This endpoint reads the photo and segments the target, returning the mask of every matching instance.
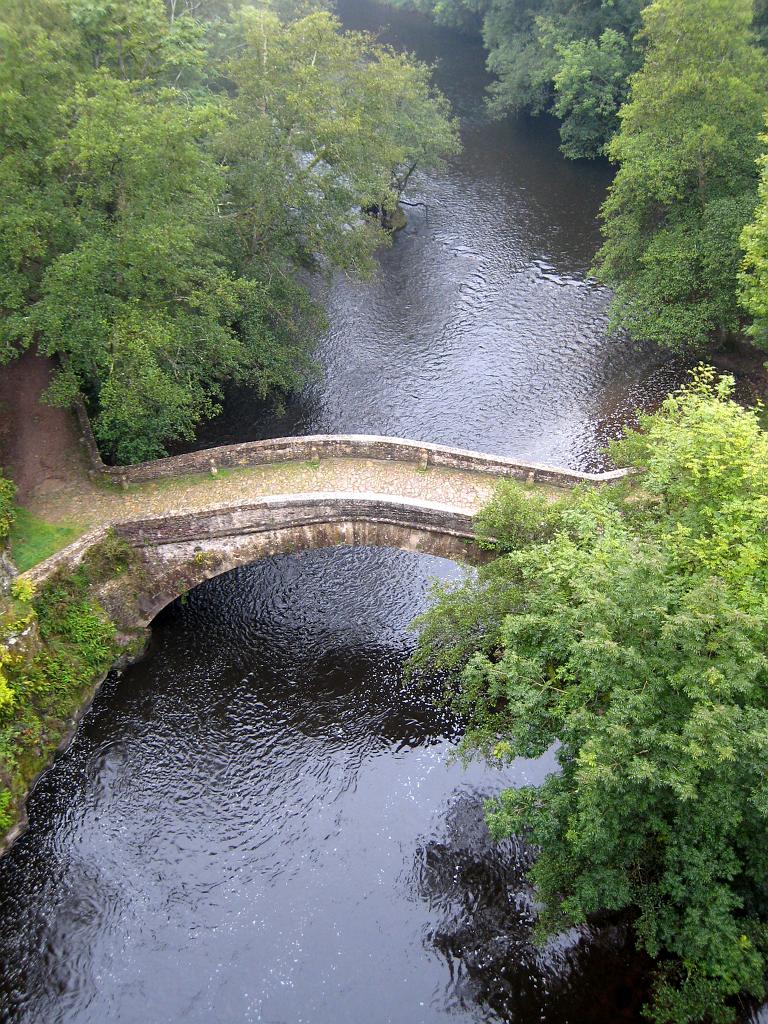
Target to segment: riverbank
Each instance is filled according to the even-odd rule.
[[[99,589],[128,571],[134,560],[130,548],[108,535],[103,542],[93,547],[74,571],[58,570],[37,589],[25,582],[13,588],[11,596],[0,600],[0,674],[6,699],[0,718],[0,856],[15,841],[27,825],[26,801],[33,787],[58,754],[67,748],[102,681],[113,668],[124,665],[144,650],[146,634],[142,629],[118,628],[99,600]]]

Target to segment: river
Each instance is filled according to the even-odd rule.
[[[30,828],[0,863],[0,997],[10,1020],[27,1024],[147,1024],[263,1022],[271,1024],[464,1024],[505,1020],[612,1024],[636,1019],[639,965],[609,936],[574,932],[541,951],[530,944],[532,897],[523,877],[529,854],[520,844],[491,845],[482,820],[482,798],[501,786],[540,780],[554,766],[552,757],[499,770],[446,763],[458,735],[457,722],[433,707],[426,693],[403,682],[401,665],[413,641],[407,625],[423,607],[430,578],[455,578],[462,570],[444,559],[363,547],[272,558],[209,582],[157,618],[148,657],[104,685],[70,749],[43,778],[30,802]]]
[[[279,1024],[534,1024],[636,1023],[647,989],[646,964],[613,929],[572,931],[539,950],[530,943],[534,900],[524,877],[530,854],[521,843],[491,844],[482,821],[482,800],[503,786],[539,781],[554,765],[551,757],[498,770],[449,762],[461,726],[403,679],[402,665],[414,641],[408,624],[426,605],[430,578],[456,578],[463,570],[443,560],[384,549],[337,549],[269,559],[209,582],[158,616],[146,658],[106,681],[70,747],[44,776],[29,802],[30,828],[0,863],[0,1019],[18,1024]],[[346,0],[340,11],[349,27],[386,27],[381,37],[440,63],[436,78],[463,117],[464,153],[439,174],[419,178],[417,198],[426,202],[380,259],[380,272],[371,283],[334,279],[327,292],[331,328],[317,351],[322,373],[278,418],[243,392],[229,394],[226,413],[201,432],[198,445],[309,431],[364,431],[450,443],[581,468],[604,466],[601,446],[637,405],[651,405],[682,377],[683,363],[606,335],[606,292],[586,279],[598,239],[596,216],[611,171],[603,164],[570,164],[559,158],[554,127],[544,122],[489,123],[482,114],[483,56],[479,45],[407,13]]]
[[[359,283],[339,275],[317,295],[326,303],[331,327],[317,348],[318,377],[276,417],[247,390],[229,392],[224,414],[202,428],[192,448],[291,434],[363,432],[455,445],[590,471],[607,465],[601,449],[638,407],[650,407],[685,377],[684,361],[606,333],[608,292],[586,275],[599,244],[598,212],[612,173],[608,162],[570,162],[559,156],[556,126],[546,119],[493,122],[484,115],[485,59],[479,42],[435,26],[419,15],[360,0],[342,0],[338,9],[348,27],[380,31],[380,39],[437,65],[436,81],[461,116],[463,152],[440,173],[420,176],[410,199],[428,204],[428,218],[421,207],[408,208],[409,225],[379,257],[379,271],[372,282]]]

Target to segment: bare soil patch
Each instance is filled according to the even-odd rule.
[[[41,395],[49,384],[54,368],[51,360],[30,349],[15,361],[0,368],[0,461],[17,486],[17,501],[24,503],[37,493],[53,493],[75,477],[83,479],[86,472],[74,417],[68,410],[52,407],[41,402]]]

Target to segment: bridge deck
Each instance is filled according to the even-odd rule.
[[[371,494],[419,503],[436,503],[471,517],[489,499],[500,476],[509,475],[534,481],[546,490],[588,478],[597,482],[621,476],[623,471],[595,475],[575,473],[417,441],[361,435],[322,435],[233,445],[120,470],[103,466],[82,408],[78,430],[70,413],[56,409],[57,424],[50,424],[49,408],[41,404],[38,397],[48,378],[51,366],[35,354],[26,354],[21,366],[35,387],[6,387],[2,396],[10,407],[14,436],[4,452],[12,475],[20,484],[19,498],[24,507],[47,522],[71,527],[76,536],[107,526],[181,514],[196,515],[223,505],[233,508],[269,496],[333,494],[350,497]],[[25,401],[38,404],[13,417],[13,394],[26,394]],[[42,443],[54,432],[56,439],[55,451]]]
[[[27,497],[25,507],[50,522],[76,525],[85,531],[95,526],[184,512],[197,512],[224,504],[236,505],[255,498],[281,494],[309,494],[321,492],[383,494],[448,504],[463,512],[473,513],[490,497],[498,478],[481,473],[439,468],[419,469],[416,465],[370,460],[333,459],[316,462],[294,462],[221,470],[216,475],[194,474],[128,486],[125,490],[116,485],[90,481],[86,473],[52,482]]]

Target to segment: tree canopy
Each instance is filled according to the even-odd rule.
[[[0,181],[7,199],[0,213],[0,359],[6,360],[33,341],[63,362],[50,397],[64,403],[82,390],[92,410],[97,438],[107,454],[123,462],[158,456],[169,439],[192,436],[199,419],[215,413],[224,381],[241,381],[277,398],[303,380],[322,317],[298,273],[334,270],[363,275],[373,268],[373,251],[389,237],[368,209],[392,210],[415,167],[432,167],[458,148],[457,128],[444,99],[432,89],[428,67],[376,44],[365,34],[342,32],[338,20],[320,9],[284,21],[267,8],[204,8],[201,15],[158,0],[113,0],[105,5],[81,0],[9,0],[0,21]]]
[[[740,241],[745,253],[739,281],[739,295],[742,307],[752,319],[748,329],[756,344],[768,350],[768,156],[763,152],[758,162],[760,177],[755,211],[753,217],[743,230]],[[768,151],[768,134],[763,134],[760,140],[764,148]]]
[[[599,156],[617,127],[617,111],[626,96],[628,76],[640,65],[641,53],[632,43],[639,26],[643,0],[506,0],[393,0],[426,12],[443,24],[481,32],[488,51],[488,69],[495,75],[488,96],[490,113],[499,117],[526,110],[535,114],[550,112],[559,117],[563,153],[572,158]]]
[[[449,698],[469,723],[462,751],[504,762],[517,756],[537,757],[556,744],[559,771],[539,786],[507,790],[486,805],[493,835],[525,834],[539,852],[531,873],[541,905],[540,934],[551,934],[601,911],[622,915],[632,925],[638,944],[659,962],[648,1016],[660,1024],[734,1021],[738,995],[764,996],[768,929],[766,825],[768,806],[765,766],[768,747],[768,437],[756,414],[731,402],[732,381],[706,371],[612,448],[618,463],[645,467],[643,473],[617,488],[588,489],[554,502],[506,482],[480,519],[479,537],[499,556],[458,588],[438,589],[432,607],[422,619],[415,667],[438,666],[449,673]]]
[[[674,348],[705,345],[712,335],[738,330],[743,315],[738,302],[738,275],[743,253],[738,239],[751,217],[757,200],[757,167],[768,77],[768,61],[752,35],[752,0],[657,0],[643,11],[643,35],[646,45],[644,65],[632,78],[630,97],[619,113],[620,129],[607,150],[619,167],[603,211],[605,241],[596,262],[598,277],[615,288],[612,310],[614,326],[624,327],[634,336]]]
[[[535,114],[550,111],[561,119],[562,151],[571,158],[598,156],[617,127],[617,110],[626,96],[628,76],[639,64],[639,53],[633,48],[633,38],[639,26],[643,0],[619,0],[613,4],[598,0],[539,0],[535,3],[495,0],[490,5],[484,21],[484,39],[489,51],[488,68],[497,77],[491,87],[490,110],[499,116],[527,109]]]

